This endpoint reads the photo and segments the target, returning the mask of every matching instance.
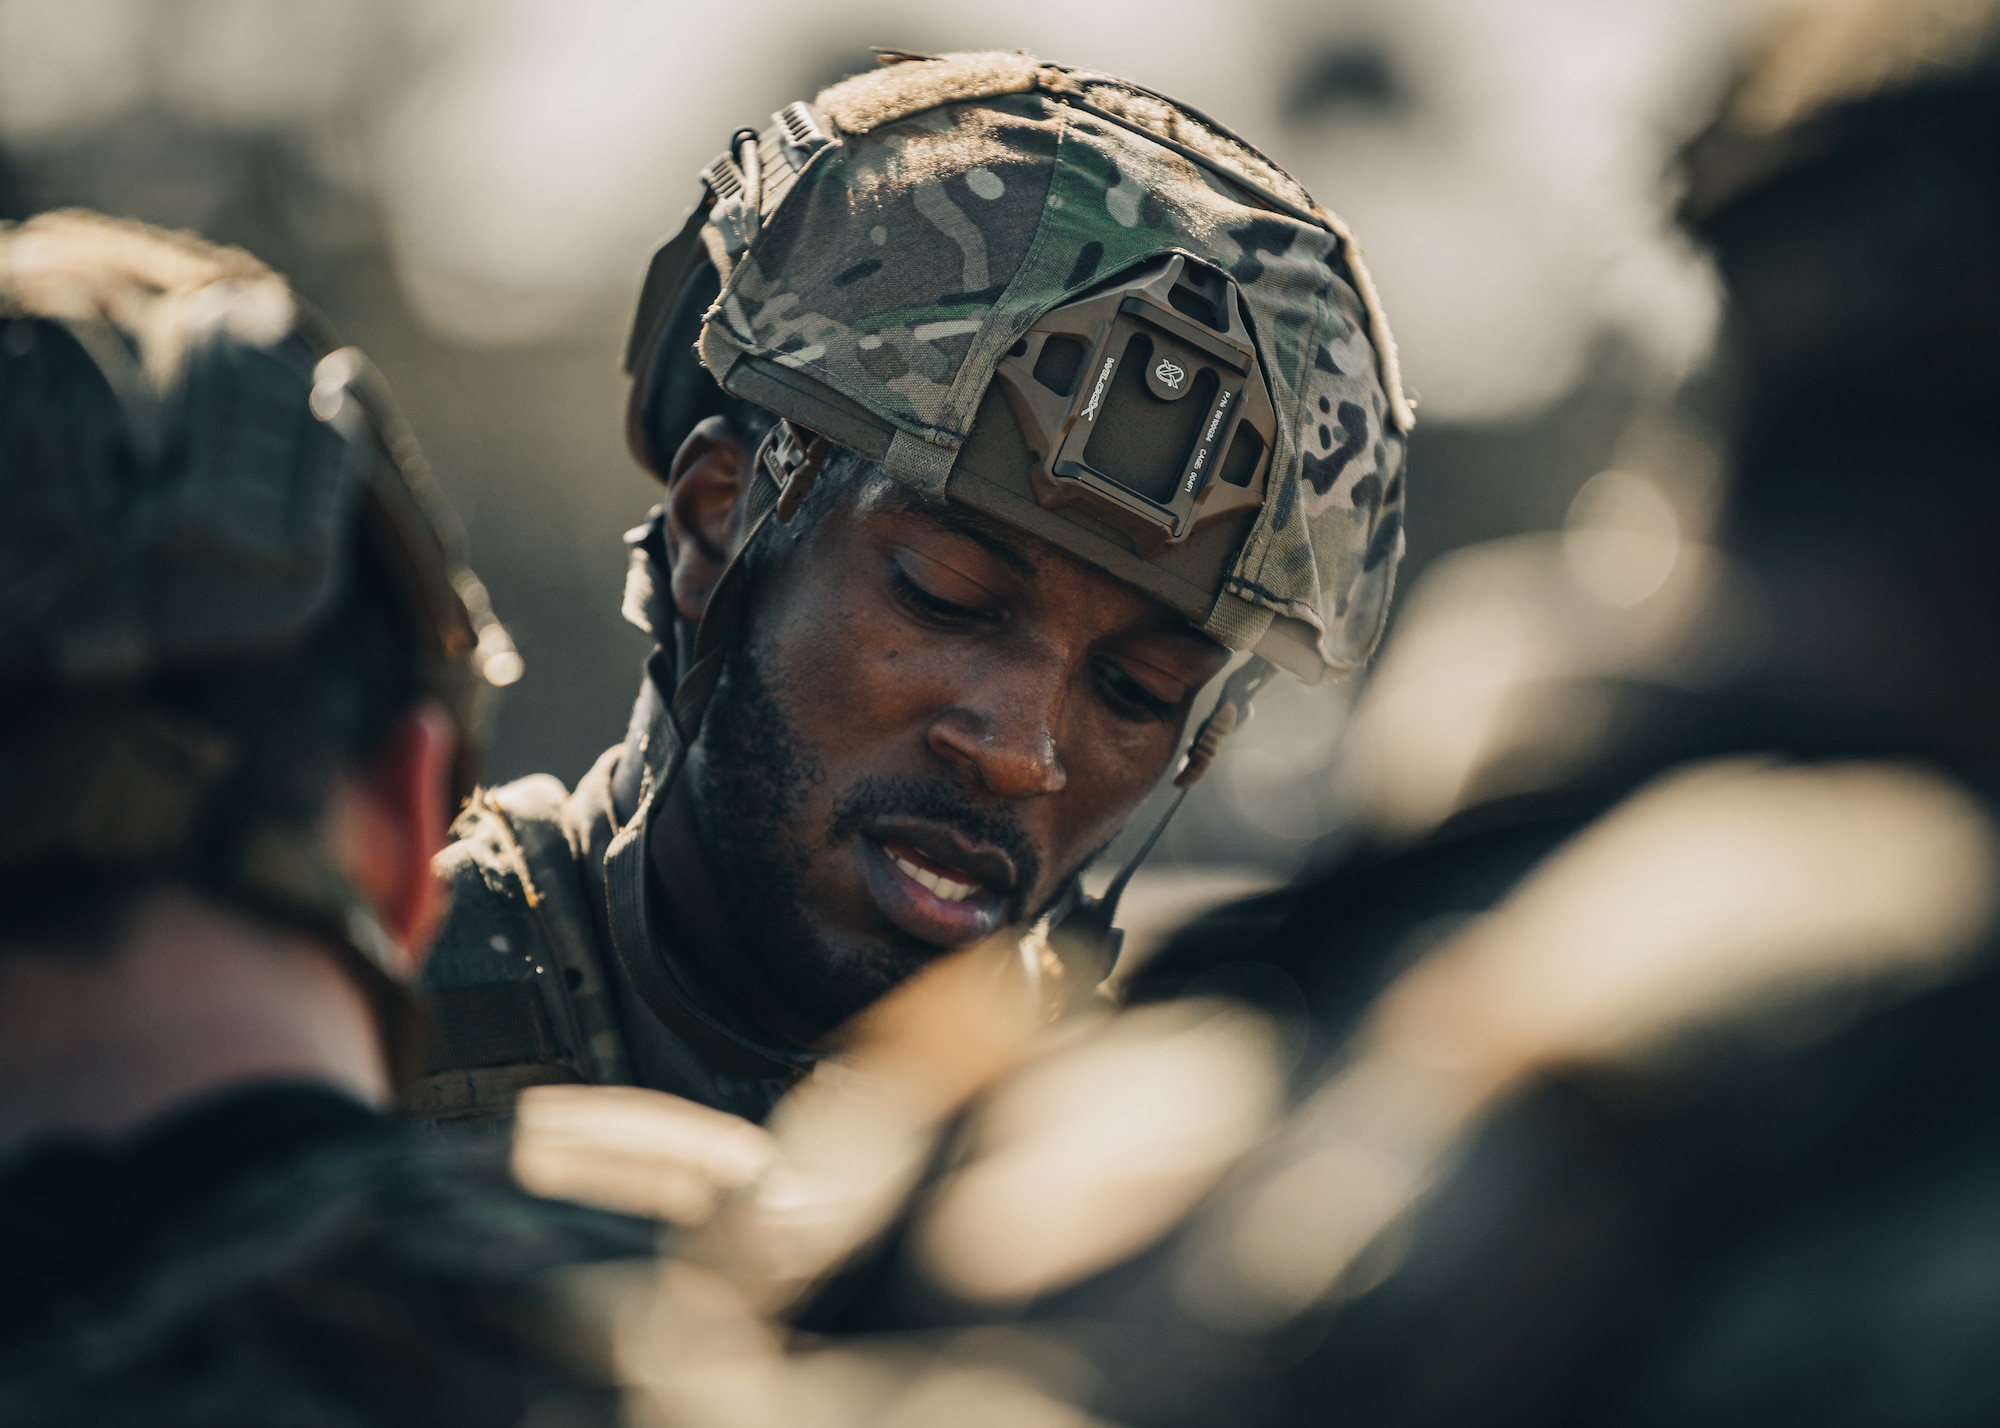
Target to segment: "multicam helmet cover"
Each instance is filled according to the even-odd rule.
[[[681,236],[657,254],[633,339],[635,425],[655,351],[677,332],[667,310],[692,273],[711,264],[717,297],[699,327],[699,357],[723,389],[882,462],[890,476],[923,493],[982,507],[1149,591],[1231,648],[1254,650],[1310,682],[1360,666],[1378,639],[1402,545],[1403,464],[1411,411],[1401,392],[1392,342],[1358,249],[1343,226],[1265,157],[1196,113],[1120,81],[1008,53],[900,57],[780,112],[761,136],[746,130],[704,174],[709,190]],[[1275,422],[1272,446],[1256,467],[1264,495],[1230,518],[1164,544],[1030,488],[1018,468],[1048,458],[993,379],[1012,355],[1018,362],[1047,315],[1113,285],[1160,272],[1177,256],[1232,283],[1243,322],[1220,324],[1248,337]]]

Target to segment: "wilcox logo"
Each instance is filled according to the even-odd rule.
[[[1111,357],[1106,360],[1098,376],[1087,405],[1082,415],[1085,421],[1093,424],[1103,397],[1109,379],[1118,359]]]

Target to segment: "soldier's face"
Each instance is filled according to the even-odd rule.
[[[806,539],[785,539],[760,569],[750,618],[694,750],[689,769],[703,841],[749,953],[777,995],[818,1025],[829,1026],[864,1006],[934,956],[1034,915],[1122,824],[1168,769],[1198,689],[1222,668],[1227,653],[1163,606],[1053,547],[960,507],[927,505],[878,479],[826,512]]]

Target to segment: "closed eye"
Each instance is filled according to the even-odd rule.
[[[1180,704],[1160,697],[1125,670],[1115,660],[1098,660],[1099,680],[1108,704],[1119,717],[1135,722],[1165,721],[1172,719],[1178,712]]]
[[[899,562],[891,561],[889,578],[892,591],[899,604],[925,623],[950,627],[997,625],[1004,617],[1002,612],[993,609],[967,605],[946,599],[918,583]]]

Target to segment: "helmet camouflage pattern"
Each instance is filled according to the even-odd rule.
[[[1252,649],[1309,682],[1359,667],[1379,638],[1402,545],[1403,464],[1411,411],[1400,390],[1393,344],[1358,249],[1342,224],[1265,157],[1196,113],[1121,81],[1005,53],[902,57],[781,111],[761,136],[745,130],[703,175],[709,188],[682,233],[655,256],[627,361],[634,371],[632,429],[643,459],[663,473],[683,431],[659,354],[694,335],[686,294],[700,293],[699,358],[722,389],[881,462],[890,476],[927,496],[971,504],[1042,537],[1160,599],[1232,649]],[[1241,319],[1209,318],[1254,350],[1241,424],[1261,405],[1270,449],[1253,442],[1256,483],[1227,512],[1157,540],[1025,479],[1025,468],[1050,465],[1049,443],[1001,391],[1023,387],[1049,315],[1120,282],[1185,268],[1223,275]],[[1220,451],[1204,484],[1220,489]],[[1091,391],[1088,369],[1071,420]]]

